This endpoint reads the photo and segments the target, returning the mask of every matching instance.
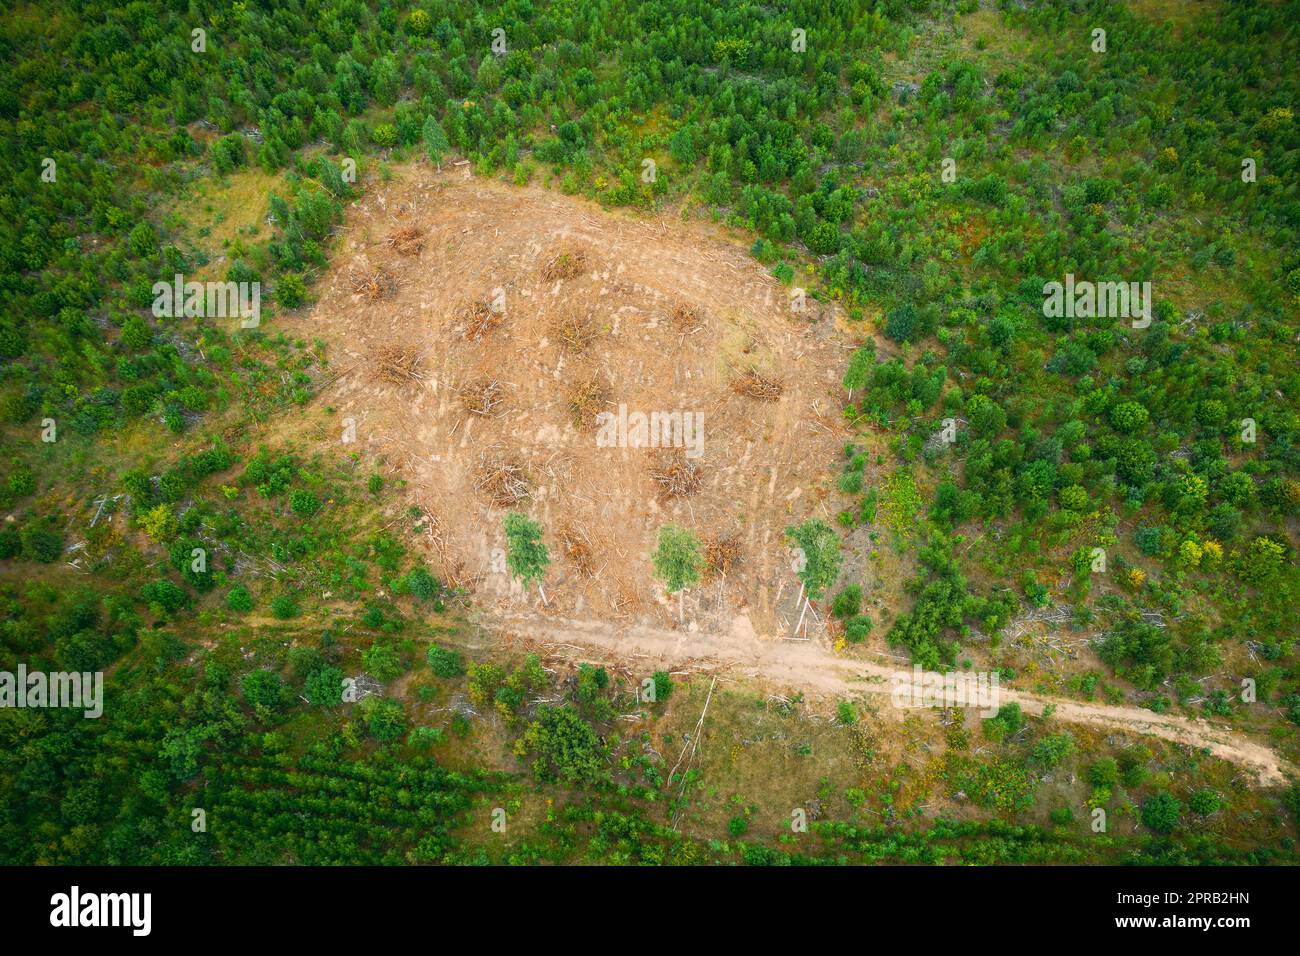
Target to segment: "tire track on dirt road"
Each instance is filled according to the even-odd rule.
[[[532,615],[504,615],[483,616],[478,623],[490,629],[505,629],[554,655],[611,664],[635,661],[653,670],[693,665],[699,670],[801,689],[808,694],[832,699],[852,692],[890,695],[901,667],[840,656],[815,643],[755,639],[752,630],[739,626],[730,634],[669,630],[643,625],[618,625],[603,621],[543,618]],[[1157,714],[1142,708],[1099,704],[999,688],[999,703],[1017,702],[1026,713],[1038,715],[1049,705],[1055,707],[1054,717],[1069,723],[1106,727],[1206,750],[1217,757],[1249,769],[1263,786],[1282,786],[1296,770],[1270,748],[1205,719]]]

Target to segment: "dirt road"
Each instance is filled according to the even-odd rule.
[[[601,621],[547,618],[530,615],[497,616],[480,620],[485,627],[509,629],[552,654],[601,663],[644,664],[647,676],[656,670],[686,667],[703,672],[721,673],[774,686],[785,692],[795,688],[812,697],[835,698],[855,693],[889,695],[895,687],[897,674],[908,667],[844,657],[817,643],[758,640],[745,628],[743,615],[731,633],[723,634],[668,630],[644,626],[620,626]],[[1054,705],[1057,720],[1105,727],[1207,750],[1217,757],[1249,769],[1264,786],[1283,786],[1293,769],[1271,749],[1206,720],[1157,714],[1142,708],[1098,704],[999,688],[999,703],[1017,702],[1027,714],[1041,714],[1046,706]]]

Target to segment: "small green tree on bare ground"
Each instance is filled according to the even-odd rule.
[[[697,583],[700,579],[704,563],[703,551],[698,536],[691,530],[676,525],[664,525],[659,532],[657,548],[652,558],[655,575],[663,582],[668,593],[679,593],[679,623],[684,623],[684,590]]]
[[[539,523],[518,512],[510,512],[505,517],[503,525],[507,541],[507,565],[513,577],[520,582],[526,592],[535,581],[545,606],[547,599],[541,582],[550,563],[549,551],[542,541],[543,529]]]
[[[819,599],[834,583],[838,577],[842,559],[839,536],[835,529],[821,519],[811,519],[800,524],[788,527],[784,533],[794,544],[799,556],[796,566],[796,572],[801,582],[800,599],[802,603],[800,616],[792,636],[797,635],[801,627],[805,627],[804,620],[812,599]]]

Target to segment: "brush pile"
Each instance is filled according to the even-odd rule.
[[[399,345],[387,345],[378,348],[371,357],[372,374],[377,379],[388,384],[401,386],[418,385],[424,382],[425,376],[421,366],[423,357],[419,350]]]
[[[703,318],[699,310],[692,306],[684,303],[679,303],[674,308],[670,316],[672,324],[679,332],[688,334],[695,331],[703,326]]]
[[[496,379],[479,378],[461,387],[459,391],[462,407],[470,413],[488,418],[498,412],[504,400],[502,387]]]
[[[476,489],[487,497],[495,506],[504,508],[512,506],[530,497],[529,485],[525,471],[517,461],[510,459],[485,459],[480,465],[475,482]]]
[[[751,368],[732,381],[731,386],[734,391],[744,396],[761,401],[770,402],[778,400],[784,392],[784,386],[779,382],[765,376]]]
[[[590,541],[585,532],[571,524],[564,524],[558,534],[564,559],[584,577],[591,578],[595,572],[593,552]]]
[[[589,308],[577,306],[567,310],[551,324],[551,335],[563,350],[571,354],[582,354],[597,334],[597,326]]]
[[[376,301],[386,298],[396,290],[396,282],[383,269],[353,268],[348,274],[348,279],[353,293],[361,296],[370,301]]]
[[[463,305],[456,313],[456,319],[464,325],[464,335],[467,340],[476,342],[483,339],[502,324],[503,316],[491,308],[485,301],[475,301]]]
[[[567,394],[567,404],[573,426],[580,431],[596,425],[596,415],[607,405],[609,390],[604,381],[596,375],[572,385]]]
[[[663,459],[653,466],[650,475],[659,487],[661,497],[668,499],[686,497],[698,491],[702,482],[702,478],[699,467],[692,461],[682,455]]]
[[[714,536],[707,541],[705,547],[705,565],[706,573],[710,576],[724,575],[739,564],[740,558],[740,542],[738,536],[733,535],[724,537]]]
[[[547,281],[554,281],[573,278],[582,273],[587,264],[587,256],[585,251],[580,248],[567,248],[556,253],[547,260],[542,269],[542,277]]]
[[[424,231],[415,226],[407,226],[398,229],[388,235],[385,240],[388,247],[399,254],[406,256],[418,255],[422,250],[425,244]]]

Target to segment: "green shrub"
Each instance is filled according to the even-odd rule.
[[[1002,741],[1016,734],[1025,724],[1025,718],[1018,703],[1013,702],[1001,706],[994,717],[985,720],[982,729],[985,736],[989,739],[995,741]]]
[[[840,474],[838,480],[838,488],[842,493],[852,495],[856,494],[861,490],[863,483],[863,476],[861,472],[848,471]]]
[[[592,785],[604,779],[606,773],[602,747],[594,730],[575,710],[567,706],[553,707],[542,705],[538,711],[537,716],[517,742],[516,751],[519,755],[533,757],[532,772],[539,782],[558,782],[574,785]]]
[[[862,594],[862,589],[860,585],[855,584],[847,586],[836,595],[832,602],[831,609],[832,615],[838,619],[844,620],[857,616],[861,608]]]
[[[222,173],[227,173],[244,164],[246,160],[245,142],[242,136],[235,134],[230,134],[219,139],[212,145],[211,152],[213,163],[217,170]]]
[[[1215,789],[1207,788],[1198,791],[1189,798],[1189,806],[1192,811],[1203,816],[1207,816],[1215,813],[1222,807],[1222,797]]]
[[[1058,499],[1062,508],[1081,513],[1087,509],[1089,501],[1087,491],[1080,485],[1070,485],[1058,490]]]
[[[1149,418],[1148,410],[1139,403],[1130,401],[1118,404],[1111,409],[1110,418],[1112,426],[1118,431],[1125,433],[1133,433],[1146,428]]]
[[[21,498],[34,493],[36,489],[36,481],[31,469],[24,464],[16,464],[14,468],[7,476],[6,483],[9,493],[15,498]]]
[[[448,679],[458,678],[465,673],[465,667],[462,656],[454,651],[433,643],[426,652],[426,660],[436,676]]]
[[[657,671],[652,676],[655,694],[655,702],[661,704],[668,700],[675,688],[668,672],[662,671]]]
[[[225,447],[220,445],[200,452],[189,459],[186,464],[189,471],[195,478],[203,478],[222,472],[229,468],[233,461],[231,454]]]
[[[429,14],[420,8],[412,11],[406,22],[406,30],[411,35],[421,37],[428,36],[432,29],[432,20]]]
[[[845,624],[845,639],[852,643],[860,643],[868,637],[873,627],[873,621],[868,615],[858,614],[849,619]]]
[[[52,527],[50,521],[41,520],[28,523],[21,531],[22,550],[25,556],[32,560],[47,564],[57,561],[63,553],[64,547],[63,534]]]
[[[916,337],[919,321],[915,308],[910,304],[905,304],[893,310],[888,314],[884,334],[893,341],[900,342],[905,342]]]
[[[1142,806],[1141,813],[1142,823],[1155,833],[1168,834],[1177,826],[1182,812],[1182,804],[1170,794],[1162,791],[1147,799]]]
[[[302,277],[294,273],[284,273],[278,280],[275,291],[276,302],[288,309],[294,309],[302,305],[306,298],[306,286]]]
[[[443,743],[445,739],[445,734],[441,729],[425,726],[420,726],[413,729],[408,736],[407,741],[408,745],[420,749],[426,749]]]
[[[251,705],[276,709],[282,704],[284,696],[284,685],[279,675],[266,669],[259,669],[250,672],[241,679],[240,686],[244,697]]]
[[[166,579],[162,579],[145,584],[141,589],[140,595],[142,600],[152,607],[160,608],[164,613],[173,614],[187,606],[190,600],[189,596],[183,589]]]
[[[147,349],[153,344],[153,333],[147,322],[138,316],[132,315],[123,322],[121,333],[121,339],[124,344],[133,349]]]
[[[1038,741],[1031,754],[1032,761],[1044,769],[1049,770],[1059,765],[1074,750],[1074,740],[1068,733],[1057,734],[1045,736]]]
[[[1093,786],[1111,789],[1119,782],[1119,770],[1117,762],[1112,758],[1101,758],[1089,766],[1088,773],[1088,780]]]
[[[312,706],[322,707],[337,706],[342,702],[343,684],[343,673],[333,666],[323,666],[309,674],[304,685],[304,695]]]
[[[293,597],[288,595],[282,595],[274,598],[271,603],[271,609],[273,616],[278,619],[285,620],[293,618],[298,614],[299,610]]]
[[[254,600],[250,592],[243,585],[234,587],[227,595],[226,604],[229,610],[241,613],[246,613],[252,610],[254,606]]]
[[[209,557],[209,550],[204,542],[194,538],[187,538],[179,541],[170,548],[170,556],[173,566],[187,583],[197,591],[204,592],[211,590],[216,585],[216,579],[208,563]]]
[[[0,527],[0,559],[8,560],[19,557],[22,552],[22,540],[18,529],[12,525],[7,524]]]
[[[398,651],[387,641],[376,641],[372,646],[362,653],[362,660],[365,670],[379,681],[386,682],[390,681],[401,675],[404,669]]]
[[[404,578],[404,588],[418,599],[429,600],[436,598],[441,593],[441,585],[425,567],[420,566],[412,569]]]
[[[368,730],[373,737],[381,742],[390,742],[399,738],[406,732],[406,721],[401,703],[394,699],[372,696],[364,699],[361,703],[362,713],[367,722]]]
[[[152,226],[147,222],[139,222],[128,235],[127,246],[133,255],[140,258],[149,258],[158,256],[159,248],[157,236]]]
[[[311,517],[319,511],[321,506],[320,501],[314,493],[305,489],[295,489],[290,496],[290,507],[294,514],[303,517]]]

